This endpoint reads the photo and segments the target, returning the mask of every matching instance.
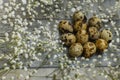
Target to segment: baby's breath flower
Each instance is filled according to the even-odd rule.
[[[7,78],[4,76],[2,76],[2,80],[5,80]]]
[[[27,80],[29,80],[30,76],[28,75],[24,78]]]

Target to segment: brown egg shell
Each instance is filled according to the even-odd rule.
[[[70,46],[72,44],[76,42],[76,38],[74,34],[70,33],[66,33],[62,35],[61,36],[61,40],[64,42],[66,46]]]
[[[69,49],[69,55],[72,57],[77,57],[81,56],[83,52],[83,48],[81,44],[82,43],[75,43],[71,45]]]
[[[89,35],[89,39],[91,40],[95,40],[99,39],[100,35],[100,33],[96,27],[89,27],[88,31]]]
[[[77,42],[81,43],[82,45],[86,43],[87,41],[88,43],[89,37],[89,36],[86,31],[87,30],[81,30],[77,32],[76,36]]]
[[[85,43],[83,47],[84,51],[84,57],[87,58],[91,57],[92,55],[96,53],[96,47],[94,43],[92,42],[89,42]]]
[[[73,32],[73,28],[69,21],[65,20],[61,20],[63,21],[60,21],[58,27],[59,25],[59,28],[60,32],[64,33],[68,33],[71,32],[72,33]]]
[[[99,30],[100,30],[102,26],[102,22],[101,19],[95,16],[91,17],[88,21],[88,26],[91,27],[95,27]]]
[[[81,11],[77,11],[73,14],[73,18],[74,22],[79,21],[83,21],[81,22],[86,23],[87,19],[87,18]]]
[[[98,50],[98,51],[102,52],[106,49],[108,48],[108,44],[107,41],[106,41],[103,39],[100,39],[96,40],[96,44],[95,42],[96,47]]]
[[[82,21],[78,20],[80,21],[76,21],[73,27],[74,31],[76,32],[82,29],[85,30],[87,29],[87,24],[86,23],[82,23]]]
[[[100,33],[100,38],[101,38],[105,40],[109,43],[112,41],[113,35],[111,31],[107,29],[103,29]]]

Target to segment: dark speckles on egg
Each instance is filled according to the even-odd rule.
[[[103,39],[98,39],[95,44],[96,44],[97,49],[101,51],[103,51],[108,48],[108,45],[107,41],[106,41]]]
[[[80,21],[85,22],[86,20],[86,18],[84,14],[80,11],[76,11],[73,15],[73,20],[76,21]]]
[[[71,46],[70,45],[76,42],[76,38],[74,34],[70,33],[66,33],[60,36],[63,37],[60,39],[64,42],[65,42],[66,47],[67,46]]]
[[[88,21],[88,25],[89,27],[93,27],[93,26],[97,28],[99,30],[102,26],[101,19],[95,16],[91,17]]]
[[[88,31],[89,35],[89,37],[91,40],[95,40],[98,39],[100,34],[99,33],[98,29],[95,27],[89,27]]]
[[[95,55],[96,49],[96,47],[94,43],[92,42],[88,42],[86,43],[85,43],[83,47],[84,49],[84,57],[88,58],[92,56],[94,53]]]
[[[58,26],[60,31],[60,32],[64,33],[73,32],[73,27],[69,24],[71,23],[66,20],[62,20],[62,22],[61,20]]]
[[[103,29],[101,33],[100,34],[100,38],[101,38],[105,40],[108,42],[111,40],[112,40],[112,38],[113,36],[111,31],[109,30]]]
[[[89,36],[86,31],[87,30],[81,30],[77,32],[76,36],[77,42],[81,43],[82,44],[86,44],[84,43],[88,42]]]

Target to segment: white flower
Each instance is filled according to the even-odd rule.
[[[7,8],[9,5],[8,3],[4,3],[4,4]]]
[[[14,69],[16,69],[16,66],[14,65],[10,66]]]
[[[24,67],[24,70],[27,71],[28,71],[27,67]]]
[[[108,75],[105,75],[106,80],[108,77]]]
[[[97,60],[98,59],[93,59],[93,62],[96,62]]]
[[[33,73],[37,73],[37,70],[33,70]]]
[[[7,67],[4,67],[4,70],[9,70],[11,68]]]
[[[53,63],[54,62],[50,61],[50,65],[53,65]]]
[[[21,13],[25,16],[26,16],[26,12]]]
[[[71,11],[74,12],[77,10],[74,8],[72,8]]]
[[[23,4],[26,4],[28,2],[26,0],[22,0]]]
[[[28,54],[24,54],[24,56],[27,60],[28,56],[29,58]]]
[[[7,15],[3,15],[3,19],[7,19]]]
[[[13,76],[12,75],[11,80],[14,80],[16,78]]]
[[[23,78],[23,74],[20,74],[19,77],[22,78]]]
[[[7,21],[5,20],[2,21],[3,24],[7,24]]]
[[[9,37],[5,37],[5,41],[9,41]]]
[[[17,53],[18,49],[18,47],[14,47],[14,53]]]
[[[53,3],[53,1],[51,0],[40,0],[46,4],[52,5]]]
[[[0,5],[0,9],[3,9],[3,6]]]
[[[24,11],[26,9],[23,7],[21,7],[21,10]]]
[[[25,80],[29,80],[30,76],[28,74],[25,78]]]
[[[2,76],[2,80],[5,80],[7,78],[4,76]]]
[[[113,61],[116,62],[117,62],[117,58],[114,58]]]
[[[6,40],[0,39],[0,44],[4,43],[5,41]]]
[[[0,5],[4,4],[3,3],[3,0],[0,0]]]
[[[12,59],[11,64],[15,64],[16,62],[17,61],[13,60]]]

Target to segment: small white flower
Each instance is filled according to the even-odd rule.
[[[12,75],[11,80],[14,80],[16,78],[13,76]]]
[[[112,63],[110,62],[108,62],[108,66],[111,66]]]
[[[37,73],[37,70],[33,70],[33,73]]]
[[[38,56],[41,56],[42,54],[43,53],[38,53]]]
[[[108,75],[105,75],[106,80],[108,77]]]
[[[23,78],[23,74],[20,74],[19,77],[22,78]]]
[[[53,62],[50,61],[50,65],[53,65]]]
[[[15,60],[10,60],[12,61],[9,63],[14,64],[17,62]]]
[[[21,10],[24,11],[26,9],[23,7],[21,7]]]
[[[28,75],[24,78],[27,80],[29,80],[30,76]]]
[[[97,62],[97,59],[93,59],[93,62]]]
[[[3,19],[7,19],[8,16],[7,15],[3,15]]]
[[[91,59],[87,58],[86,57],[86,61],[89,61]]]
[[[26,16],[26,12],[21,13],[25,16]]]
[[[92,71],[90,67],[88,70],[88,71]]]
[[[23,55],[25,56],[24,57],[27,59],[29,58],[27,57],[29,57],[27,53]]]
[[[85,57],[81,57],[81,60],[85,60]]]
[[[7,21],[5,20],[2,21],[3,24],[7,24]]]
[[[9,5],[8,3],[4,3],[4,4],[7,8]]]
[[[0,44],[4,43],[5,41],[6,40],[0,39]]]
[[[4,4],[3,3],[3,0],[0,0],[0,5]]]
[[[117,58],[114,58],[113,61],[116,62],[117,62]]]
[[[28,2],[26,0],[22,0],[23,4],[26,4]]]
[[[14,69],[16,69],[16,66],[14,65],[10,66]]]
[[[2,80],[5,80],[7,78],[4,76],[2,76]]]
[[[111,53],[110,56],[113,57],[114,55],[115,54]]]
[[[107,61],[108,61],[108,58],[106,57],[102,60]]]
[[[77,10],[74,8],[72,8],[71,11],[74,12]]]
[[[53,3],[53,1],[51,0],[40,0],[46,4],[52,5]]]
[[[24,66],[24,70],[27,71],[28,71],[27,67]]]
[[[3,6],[0,5],[0,9],[3,9]]]
[[[96,77],[96,74],[91,75],[94,77]]]
[[[7,67],[4,67],[4,70],[9,70],[11,68]]]

